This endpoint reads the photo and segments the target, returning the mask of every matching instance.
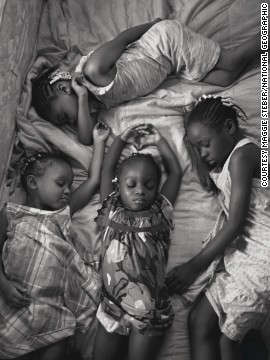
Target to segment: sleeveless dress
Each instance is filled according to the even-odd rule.
[[[261,179],[253,178],[252,183],[250,203],[242,234],[226,247],[221,263],[221,257],[215,260],[209,267],[195,282],[183,296],[184,300],[192,300],[199,288],[205,286],[207,280],[212,280],[206,291],[206,296],[217,314],[221,331],[232,340],[241,340],[250,329],[262,329],[269,315],[270,307],[270,187],[261,187]],[[229,169],[230,159],[235,150],[253,141],[245,138],[238,142],[221,170],[215,169],[211,172],[211,176],[220,191],[222,210],[214,229],[205,243],[206,246],[222,227],[228,217],[231,191],[231,181]]]
[[[219,58],[220,52],[220,45],[202,35],[194,32],[190,29],[182,25],[176,20],[165,20],[159,22],[153,26],[138,40],[130,44],[125,50],[116,63],[117,72],[114,80],[108,85],[104,87],[100,87],[96,86],[83,76],[83,71],[85,64],[92,52],[87,55],[82,57],[76,69],[77,73],[81,74],[80,82],[103,103],[107,109],[118,105],[138,97],[146,95],[158,87],[170,74],[179,75],[180,78],[197,81],[200,81],[212,70]]]
[[[174,317],[165,281],[165,268],[171,231],[173,227],[172,217],[173,213],[173,207],[166,198],[159,193],[151,209],[139,212],[132,212],[125,209],[121,202],[119,193],[114,192],[104,201],[102,207],[99,211],[96,221],[101,228],[102,244],[102,254],[103,298],[97,316],[99,320],[108,332],[115,332],[127,336],[132,329],[137,329],[141,334],[152,336],[161,335],[172,323]]]
[[[19,283],[25,287],[31,299],[30,305],[19,309],[10,306],[0,294],[0,357],[5,359],[14,358],[48,345],[52,344],[72,335],[77,331],[84,332],[89,329],[96,316],[96,311],[100,300],[101,290],[101,281],[91,265],[91,254],[84,253],[84,258],[80,257],[76,249],[76,239],[72,231],[71,225],[70,210],[68,206],[57,211],[47,211],[7,202],[6,209],[8,223],[7,238],[3,248],[2,258],[5,271],[8,278]]]

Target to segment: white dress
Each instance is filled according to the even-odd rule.
[[[193,300],[196,296],[205,286],[207,280],[212,280],[207,288],[206,295],[219,318],[220,329],[230,340],[241,340],[250,329],[262,329],[269,315],[270,305],[270,187],[265,188],[261,187],[261,179],[253,178],[252,183],[250,203],[242,234],[226,247],[223,257],[215,260],[209,267],[194,283],[183,297],[186,300]],[[213,170],[210,175],[221,192],[222,211],[212,232],[206,241],[206,245],[222,227],[228,217],[231,191],[231,181],[229,169],[230,158],[236,149],[252,142],[246,138],[238,142],[223,167],[221,171]]]

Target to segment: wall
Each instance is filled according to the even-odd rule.
[[[5,184],[5,179],[9,160],[12,150],[16,126],[15,125],[15,111],[20,98],[22,84],[28,68],[34,58],[36,41],[40,17],[45,0],[0,0],[0,101],[0,203],[2,203],[6,193]]]

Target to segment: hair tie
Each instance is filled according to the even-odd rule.
[[[31,163],[41,158],[43,153],[39,152],[24,160],[23,161],[21,173],[23,175],[25,172],[30,163]]]
[[[199,98],[198,102],[199,101],[200,102],[206,99],[217,99],[219,98],[224,106],[226,106],[230,107],[235,105],[235,104],[231,98],[229,97],[217,95],[209,94],[208,95],[204,94]]]
[[[49,82],[49,84],[52,84],[60,80],[71,80],[72,78],[71,74],[70,72],[61,70],[59,68],[54,71],[48,76]]]

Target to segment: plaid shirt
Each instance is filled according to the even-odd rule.
[[[84,332],[90,327],[95,316],[100,297],[101,284],[98,276],[90,264],[88,259],[82,259],[75,248],[76,240],[72,233],[69,207],[54,211],[46,211],[15,204],[8,203],[6,208],[8,221],[7,240],[4,245],[2,258],[5,271],[8,278],[18,282],[26,288],[31,298],[30,306],[19,309],[13,308],[6,303],[4,298],[0,293],[0,358],[12,358],[20,356],[26,353],[59,341],[64,338],[74,334],[76,330]]]

